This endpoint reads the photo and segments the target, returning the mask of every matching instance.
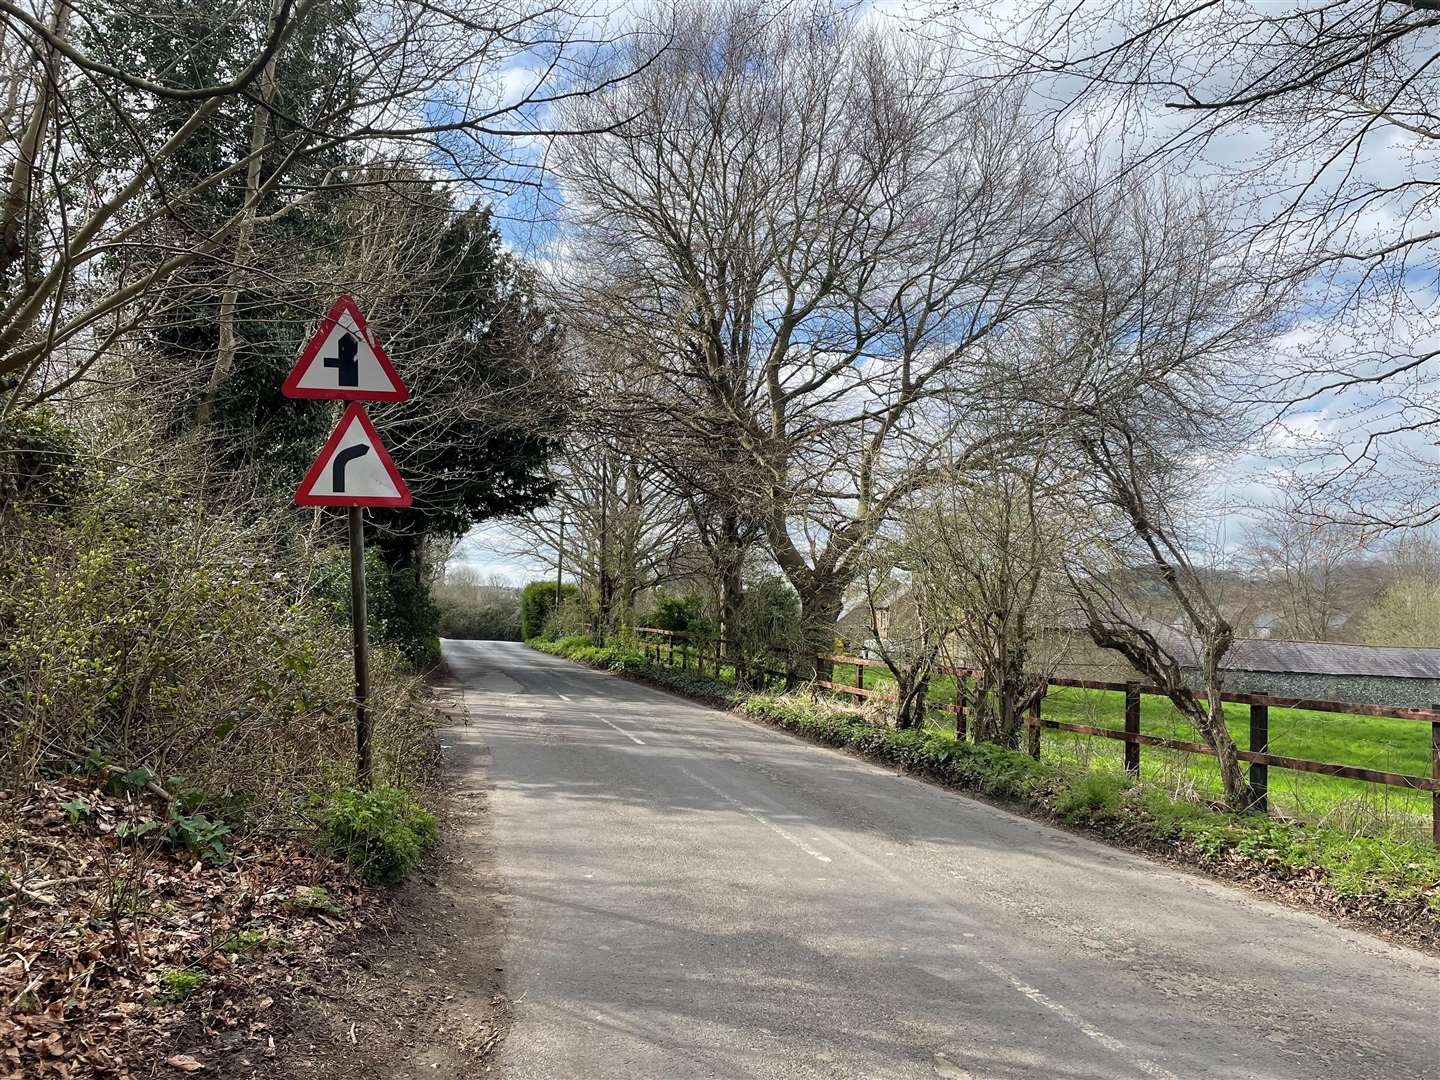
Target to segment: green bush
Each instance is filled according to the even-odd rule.
[[[492,586],[475,586],[446,582],[439,585],[432,591],[439,611],[438,634],[445,638],[475,640],[521,640],[520,623],[520,599],[519,590]]]
[[[325,801],[320,818],[325,845],[331,853],[345,859],[364,880],[379,883],[392,883],[403,879],[418,863],[437,838],[436,818],[401,789],[387,786],[379,786],[368,791],[351,788],[337,790]]]
[[[704,599],[697,594],[675,595],[662,588],[657,591],[655,607],[641,620],[650,627],[689,634],[693,637],[708,637],[712,631],[712,623],[706,616]]]
[[[376,546],[368,546],[365,553],[366,613],[372,641],[397,649],[418,670],[426,670],[439,660],[439,630],[440,610],[431,598],[428,588],[413,568],[391,569]],[[325,550],[319,558],[312,596],[338,626],[348,628],[351,624],[350,604],[351,596],[349,548],[337,546]]]
[[[277,549],[273,524],[205,509],[169,478],[138,472],[109,481],[61,517],[23,519],[0,535],[0,774],[22,780],[81,761],[127,768],[144,761],[163,782],[178,773],[204,797],[187,803],[185,820],[167,823],[181,842],[216,855],[222,834],[195,812],[223,807],[226,820],[261,826],[301,809],[305,792],[346,782],[353,754],[353,660],[348,631],[315,603],[308,563]],[[391,649],[372,650],[371,687],[376,760],[386,780],[404,782],[429,769],[433,717],[420,684]]]
[[[1105,771],[1092,771],[1076,776],[1056,799],[1054,807],[1056,813],[1067,820],[1078,823],[1102,822],[1119,816],[1126,791],[1134,784],[1128,777]]]
[[[556,583],[548,581],[528,583],[521,591],[520,606],[520,629],[523,639],[527,641],[540,636],[550,615],[556,608],[557,592]],[[578,588],[572,584],[560,585],[559,600],[578,595]]]

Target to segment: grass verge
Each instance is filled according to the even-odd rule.
[[[747,691],[712,676],[654,665],[635,647],[624,644],[595,646],[588,637],[573,637],[554,642],[531,641],[535,649],[643,680],[690,697],[729,707],[748,717],[960,789],[1012,803],[1030,813],[1088,831],[1120,845],[1151,853],[1256,887],[1268,895],[1350,919],[1432,950],[1440,949],[1440,852],[1404,840],[1351,834],[1341,830],[1268,816],[1230,814],[1200,803],[1174,798],[1164,788],[1112,768],[1085,769],[1068,762],[1041,760],[991,745],[962,742],[944,730],[902,731],[879,723],[860,711],[810,694]]]

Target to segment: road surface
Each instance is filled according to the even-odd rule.
[[[490,783],[502,887],[508,896],[504,954],[515,1018],[498,1070],[508,1080],[684,1080],[688,1078],[1037,1078],[1433,1080],[1440,1077],[1440,961],[1037,823],[679,698],[512,644],[446,641],[445,656],[467,691],[472,723],[446,733],[456,761],[475,763],[474,785]]]

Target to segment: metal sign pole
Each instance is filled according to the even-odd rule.
[[[367,709],[368,689],[368,627],[364,560],[363,507],[353,506],[348,509],[351,574],[351,597],[355,676],[357,779],[360,786],[367,789],[371,787],[373,770],[370,720]]]

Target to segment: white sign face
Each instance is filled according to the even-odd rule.
[[[282,393],[290,397],[356,400],[405,400],[409,395],[383,349],[373,337],[359,309],[349,297],[340,297],[308,344],[282,387]]]
[[[349,407],[296,492],[295,501],[302,505],[343,506],[409,506],[411,496],[363,408],[357,403]]]

